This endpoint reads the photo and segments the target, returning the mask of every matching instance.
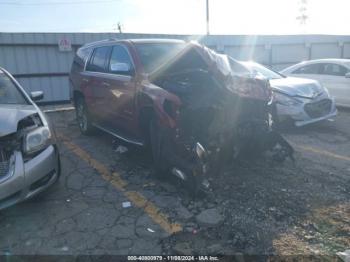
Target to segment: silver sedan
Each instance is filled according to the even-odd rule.
[[[57,181],[60,174],[60,166],[59,155],[54,134],[41,110],[32,101],[40,99],[44,96],[42,92],[32,92],[29,97],[16,80],[4,69],[0,68],[0,171],[0,209],[3,209],[16,203],[30,198],[46,189],[55,182]]]
[[[252,72],[252,73],[261,75],[270,80],[270,84],[274,94],[274,99],[276,106],[276,119],[281,122],[285,120],[292,120],[296,126],[301,126],[332,118],[337,115],[337,110],[335,106],[334,98],[330,96],[328,90],[317,81],[309,79],[287,77],[281,74],[271,70],[255,62],[239,62]]]
[[[335,97],[337,105],[341,106],[350,107],[350,59],[319,59],[317,60],[311,60],[302,62],[282,70],[283,74],[288,76],[305,78],[316,80],[328,89],[331,95]]]

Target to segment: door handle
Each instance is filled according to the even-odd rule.
[[[83,82],[87,82],[90,81],[86,78],[83,78],[82,80]]]
[[[107,82],[102,82],[102,85],[106,87],[110,87],[110,84]]]

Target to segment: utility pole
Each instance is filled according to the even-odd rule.
[[[122,24],[119,22],[118,21],[117,28],[120,34],[122,34]]]
[[[309,18],[309,16],[307,14],[307,8],[308,0],[300,0],[299,5],[299,15],[295,18],[298,20],[301,27],[303,31],[306,29],[306,25]]]
[[[210,34],[209,29],[209,0],[206,0],[206,23],[207,35],[208,35]]]

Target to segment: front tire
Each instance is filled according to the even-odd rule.
[[[91,122],[91,118],[88,112],[85,101],[83,97],[78,97],[76,101],[76,116],[79,128],[82,134],[87,135],[89,135],[93,133],[93,127]]]
[[[155,176],[160,179],[164,179],[168,171],[167,165],[165,160],[163,156],[164,150],[163,151],[164,145],[164,140],[161,133],[159,128],[155,120],[151,120],[149,127],[150,147],[151,148],[153,161],[154,171]]]

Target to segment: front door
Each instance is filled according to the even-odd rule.
[[[331,96],[335,96],[336,104],[341,105],[350,105],[350,79],[344,76],[350,71],[346,67],[337,64],[331,63],[323,63],[321,69],[321,76],[322,80],[321,81],[324,86],[329,90]]]
[[[105,79],[105,88],[109,90],[109,98],[108,107],[109,123],[113,129],[115,129],[120,132],[136,136],[135,115],[135,94],[136,90],[135,69],[132,59],[126,46],[120,44],[112,46],[112,49],[108,65],[108,78]]]
[[[322,80],[322,76],[320,73],[320,64],[314,63],[316,64],[309,64],[301,67],[292,72],[293,77],[297,77],[311,79],[318,81],[321,83],[323,79]]]

